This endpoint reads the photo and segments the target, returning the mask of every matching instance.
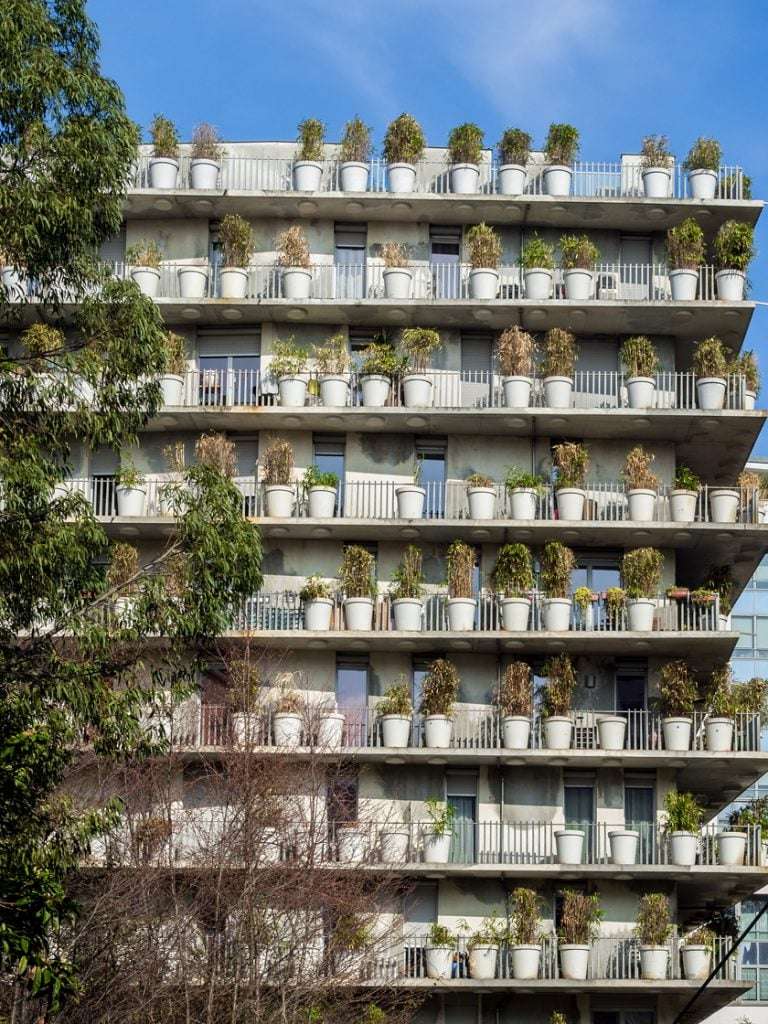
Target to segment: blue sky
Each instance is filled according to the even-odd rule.
[[[768,64],[765,59],[766,0],[674,0],[646,0],[641,6],[625,0],[550,0],[545,4],[515,0],[229,0],[89,0],[88,9],[101,28],[104,70],[121,84],[131,116],[146,127],[155,111],[172,117],[185,139],[201,119],[215,123],[225,139],[291,139],[304,116],[317,116],[327,123],[330,139],[338,138],[343,122],[357,113],[375,128],[377,143],[389,119],[406,109],[420,119],[430,144],[443,144],[451,127],[468,119],[482,125],[491,144],[509,124],[527,129],[540,144],[550,121],[569,121],[581,129],[583,159],[616,160],[621,152],[636,152],[643,134],[668,134],[673,152],[682,158],[696,135],[715,136],[723,143],[726,162],[741,164],[753,178],[753,195],[768,197]],[[768,301],[768,212],[756,236],[759,255],[750,274],[753,298]],[[768,309],[757,308],[746,343],[761,355],[765,382],[760,405],[768,394],[768,349],[763,340],[768,321]],[[768,432],[757,451],[768,456]]]

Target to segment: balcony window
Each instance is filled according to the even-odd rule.
[[[417,711],[421,703],[422,695],[422,687],[424,679],[427,675],[430,659],[414,659],[412,664],[411,683],[411,698],[414,709]]]
[[[564,784],[564,808],[565,828],[570,829],[577,829],[585,832],[585,840],[583,846],[583,856],[591,863],[594,859],[595,831],[595,801],[594,784],[575,780]]]
[[[338,823],[355,822],[358,818],[358,785],[357,776],[352,774],[330,775],[327,782],[326,797],[326,809],[329,826]]]
[[[651,272],[652,248],[650,238],[637,236],[623,236],[620,243],[620,261],[618,289],[619,293],[616,297],[622,300],[646,300],[654,297],[651,293]]]
[[[457,299],[461,297],[461,272],[460,259],[462,228],[441,226],[430,229],[430,264],[432,275],[432,287],[433,297],[437,299]]]
[[[656,822],[655,793],[653,786],[645,781],[632,782],[628,781],[625,786],[624,797],[624,807],[626,828],[640,832],[638,856],[640,863],[649,864],[655,862]]]
[[[366,257],[367,229],[365,225],[349,224],[336,224],[334,234],[334,256],[336,283],[334,295],[339,299],[363,299],[366,294]]]
[[[340,708],[347,709],[365,709],[368,699],[369,677],[369,663],[367,658],[347,658],[337,660],[336,671],[336,700]]]
[[[333,514],[338,514],[339,506],[343,504],[345,473],[345,441],[333,435],[313,435],[313,461],[320,472],[334,473],[339,479],[336,502]]]
[[[445,514],[446,450],[447,446],[446,442],[435,440],[426,440],[416,442],[416,458],[421,470],[420,484],[427,490],[425,501],[424,512],[425,518],[443,518]]]
[[[453,809],[453,819],[450,858],[451,863],[471,864],[475,862],[476,856],[477,788],[477,776],[472,773],[449,773],[446,780],[446,804]]]
[[[210,331],[200,332],[198,338],[198,403],[202,406],[257,405],[260,399],[261,385],[260,379],[261,359],[260,334],[258,330],[247,332]]]
[[[493,337],[486,333],[464,332],[461,336],[461,383],[462,405],[481,408],[486,407],[490,404],[493,384]]]

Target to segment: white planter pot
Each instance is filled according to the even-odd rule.
[[[573,378],[558,376],[551,376],[544,379],[544,391],[545,407],[555,409],[564,409],[571,408],[572,404],[573,384]]]
[[[513,520],[522,521],[531,521],[536,519],[536,509],[537,493],[535,489],[531,488],[515,488],[509,491],[510,515]]]
[[[317,598],[304,602],[304,629],[311,631],[326,631],[330,630],[333,604],[333,600],[329,598]]]
[[[335,487],[316,486],[309,489],[308,498],[308,512],[310,518],[333,518],[337,493]]]
[[[442,715],[426,715],[424,721],[425,747],[432,748],[446,749],[450,747],[452,732],[452,721],[448,716]]]
[[[734,725],[733,719],[726,717],[711,717],[706,720],[705,727],[706,746],[708,751],[715,752],[727,752],[732,750]]]
[[[559,948],[560,958],[560,974],[563,979],[570,980],[586,980],[589,962],[590,949],[589,945],[560,944]]]
[[[407,408],[427,408],[432,406],[433,392],[433,384],[429,377],[419,374],[408,374],[402,377],[403,402]]]
[[[522,632],[528,630],[531,602],[530,598],[514,597],[502,597],[500,601],[502,629],[514,632]]]
[[[747,837],[745,832],[735,832],[723,831],[715,836],[718,864],[725,866],[739,866],[744,865]]]
[[[502,736],[504,749],[521,750],[528,749],[530,741],[531,722],[527,716],[505,716],[502,720]]]
[[[265,498],[266,514],[268,518],[288,518],[292,515],[295,495],[295,488],[291,485],[266,485],[265,490]]]
[[[612,863],[619,865],[635,864],[637,860],[637,855],[639,843],[639,832],[632,830],[620,829],[611,832],[609,836]]]
[[[479,192],[479,166],[475,164],[455,164],[450,167],[450,176],[451,192],[455,194],[475,194]]]
[[[428,863],[447,863],[450,855],[451,833],[447,832],[440,837],[430,832],[425,832],[423,839],[423,847],[424,861]]]
[[[586,301],[592,298],[593,294],[593,284],[594,276],[592,271],[584,269],[575,268],[566,270],[564,272],[565,295],[567,300],[578,301]]]
[[[321,715],[319,720],[317,734],[317,746],[325,748],[338,748],[342,747],[345,719],[344,713],[333,712],[329,712]]]
[[[387,168],[388,174],[388,190],[393,193],[410,193],[414,191],[416,179],[416,170],[414,165],[405,163],[390,163]]]
[[[367,407],[382,407],[386,405],[388,401],[390,392],[390,381],[389,377],[381,375],[366,375],[360,378],[362,393],[363,405]]]
[[[279,400],[280,405],[285,407],[300,408],[305,405],[307,389],[307,382],[305,378],[298,376],[286,376],[279,378],[278,384]]]
[[[568,196],[571,190],[572,168],[564,165],[548,165],[543,172],[545,190],[546,194],[550,196],[561,197]]]
[[[523,195],[526,185],[526,168],[520,165],[512,164],[507,164],[499,166],[497,182],[499,194],[506,195]]]
[[[698,492],[679,489],[675,489],[670,492],[670,509],[673,522],[693,522],[695,519],[698,496]]]
[[[433,947],[427,946],[425,953],[427,978],[435,980],[441,980],[450,979],[452,972],[454,950],[450,947]]]
[[[275,745],[286,747],[296,747],[300,745],[302,734],[302,717],[299,713],[279,712],[273,715],[273,726]]]
[[[369,164],[361,162],[344,162],[341,166],[340,174],[342,191],[347,192],[365,192],[368,187]]]
[[[736,302],[743,301],[744,297],[745,285],[746,277],[743,271],[725,269],[727,270],[718,271],[715,276],[718,299],[722,301],[729,301]]]
[[[422,626],[422,603],[420,599],[401,598],[392,602],[395,631],[420,631]]]
[[[383,746],[389,748],[407,748],[410,742],[411,724],[411,716],[399,715],[385,715],[380,718]]]
[[[582,863],[585,834],[583,830],[565,829],[555,831],[556,853],[558,863],[562,865],[574,865]]]
[[[579,521],[583,519],[583,515],[586,493],[584,490],[577,488],[566,487],[556,490],[556,504],[559,520]]]
[[[238,745],[254,745],[259,738],[259,715],[252,712],[237,712],[232,714],[231,720],[233,738]],[[279,843],[273,847],[274,853],[274,861],[279,860]]]
[[[170,374],[166,374],[161,377],[162,400],[164,406],[178,407],[182,405],[183,401],[184,379],[181,375]]]
[[[709,948],[704,945],[683,945],[681,952],[684,977],[688,980],[705,980],[711,970],[711,954]]]
[[[724,404],[726,388],[726,380],[723,378],[697,378],[696,382],[697,402],[698,407],[703,410],[718,410],[723,408]]]
[[[345,598],[343,603],[346,628],[352,631],[368,631],[372,630],[374,603],[371,598],[359,597]]]
[[[412,294],[412,288],[413,274],[411,270],[407,268],[388,268],[383,271],[384,289],[384,297],[388,299],[410,299]]]
[[[655,389],[656,387],[654,378],[640,377],[631,377],[626,380],[629,408],[636,409],[652,408],[654,404]]]
[[[752,411],[755,409],[757,392],[745,389],[743,399],[743,409],[746,411]]]
[[[540,945],[513,945],[511,951],[512,973],[515,980],[531,980],[538,979],[541,950]]]
[[[642,171],[643,187],[645,196],[649,198],[668,198],[670,193],[671,171],[667,168],[649,168]]]
[[[212,190],[217,189],[220,166],[218,162],[210,159],[201,158],[197,158],[190,161],[190,185],[193,190]]]
[[[476,600],[471,598],[449,598],[446,602],[448,622],[448,629],[451,631],[470,631],[474,629],[474,624],[476,605]]]
[[[717,523],[735,523],[738,512],[740,496],[738,490],[726,488],[711,488],[709,492],[710,514],[711,521]]]
[[[281,281],[283,298],[291,300],[307,300],[310,296],[312,275],[311,270],[299,267],[295,268],[283,268]]]
[[[688,172],[688,184],[692,198],[697,199],[712,200],[715,196],[718,179],[718,173],[710,169],[694,169]]]
[[[129,487],[117,486],[115,489],[117,504],[117,512],[119,517],[141,517],[145,514],[146,491],[146,487]]]
[[[237,300],[246,298],[248,277],[248,273],[246,269],[233,267],[224,267],[219,271],[220,291],[220,297],[224,299],[230,299]]]
[[[199,267],[184,267],[178,269],[180,297],[186,299],[201,299],[206,296],[208,276],[207,269]]]
[[[476,946],[469,953],[469,971],[471,978],[478,980],[489,980],[496,978],[496,968],[498,956],[498,946]]]
[[[528,377],[516,376],[502,378],[502,384],[505,406],[509,408],[528,408],[530,404],[530,399],[532,387],[532,379]]]
[[[669,838],[669,862],[676,866],[695,866],[699,842],[699,837],[696,833],[684,832],[672,832]]]
[[[524,271],[524,284],[525,298],[529,300],[535,300],[539,301],[548,300],[552,293],[553,271],[545,268],[532,268]]]
[[[380,857],[382,863],[395,864],[402,864],[407,862],[409,858],[409,833],[407,829],[400,830],[393,829],[380,832]]]
[[[669,949],[664,946],[640,946],[640,957],[641,977],[645,980],[666,980],[669,958]]]
[[[343,376],[337,376],[325,375],[320,378],[320,395],[322,405],[328,407],[346,407],[348,402],[349,390],[349,382],[347,378]]]
[[[418,519],[423,517],[426,489],[415,485],[401,485],[395,488],[395,493],[397,509],[397,517],[403,519]]]
[[[598,718],[597,725],[599,745],[602,750],[609,750],[618,751],[624,749],[626,735],[627,721],[623,716],[605,716]]]
[[[470,519],[475,520],[493,520],[495,513],[496,494],[494,487],[469,487],[467,493]]]
[[[651,631],[653,626],[654,613],[656,608],[656,602],[654,599],[642,598],[628,598],[626,602],[627,616],[627,626],[630,631]]]
[[[549,716],[543,720],[542,726],[544,743],[547,748],[560,750],[565,749],[570,749],[572,737],[573,725],[572,718],[565,716]]]
[[[699,274],[696,270],[688,269],[676,269],[669,272],[672,301],[694,301],[696,297]]]
[[[162,157],[150,158],[149,165],[149,187],[155,189],[175,189],[177,185],[179,166],[178,160],[172,158]]]
[[[665,749],[669,751],[681,752],[690,750],[692,723],[692,719],[688,717],[667,717],[662,720],[662,729]]]
[[[571,608],[572,602],[570,598],[543,598],[542,603],[542,617],[544,630],[550,632],[564,632],[570,629]]]
[[[137,285],[142,294],[152,298],[157,297],[159,292],[160,278],[160,270],[152,267],[135,267],[130,270],[131,278]]]
[[[634,522],[652,522],[655,518],[655,514],[657,498],[657,494],[655,490],[647,489],[631,489],[628,493],[629,519]]]
[[[478,268],[470,270],[469,277],[469,295],[470,299],[481,300],[495,300],[498,294],[499,278],[499,273],[497,270],[488,268]]]
[[[365,835],[358,827],[352,826],[350,827],[337,827],[337,849],[339,861],[343,863],[350,863],[362,861],[365,857],[366,851]]]
[[[322,163],[315,161],[296,161],[293,166],[293,179],[295,191],[312,192],[320,190],[323,167]]]

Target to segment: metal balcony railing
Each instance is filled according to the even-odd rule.
[[[293,158],[226,156],[222,161],[218,181],[218,189],[232,191],[293,192]],[[641,167],[617,161],[578,161],[574,164],[571,193],[574,197],[593,198],[642,197],[644,193]],[[424,160],[417,164],[416,193],[450,194],[450,178],[447,164],[443,161]],[[740,166],[724,165],[719,168],[716,198],[738,200],[745,198],[744,175]],[[375,159],[370,162],[368,191],[375,193],[388,192],[386,161]],[[337,160],[323,160],[321,191],[341,192],[340,164]],[[480,194],[495,194],[499,191],[497,163],[486,161],[480,165]],[[524,195],[545,195],[542,164],[529,164]],[[142,154],[137,160],[130,187],[141,190],[149,187],[149,155]],[[684,199],[690,195],[686,174],[679,165],[674,169],[670,186],[670,197]],[[181,158],[177,189],[190,189],[189,156],[185,153]]]

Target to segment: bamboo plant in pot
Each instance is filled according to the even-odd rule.
[[[390,193],[410,193],[414,191],[416,180],[416,166],[423,156],[426,142],[422,128],[412,115],[404,113],[394,119],[388,126],[383,143],[383,155],[387,164],[388,186]]]
[[[389,403],[393,380],[399,379],[405,368],[405,360],[397,354],[388,342],[373,342],[364,349],[361,355],[359,375],[364,407],[383,407]]]
[[[655,548],[638,548],[625,553],[622,560],[621,571],[623,586],[626,592],[627,619],[629,631],[650,631],[653,627],[653,623],[663,566],[663,555]]]
[[[146,477],[137,470],[130,457],[126,455],[122,457],[120,467],[115,476],[115,488],[118,517],[139,517],[145,514],[147,490]]]
[[[542,603],[542,617],[544,629],[549,632],[564,632],[570,628],[570,622],[572,601],[570,594],[571,576],[576,564],[575,557],[571,549],[557,541],[550,541],[545,546],[541,557],[540,576],[540,583],[543,594]]]
[[[376,705],[377,716],[381,726],[382,742],[385,747],[392,748],[404,748],[409,747],[413,709],[409,685],[405,680],[390,686]]]
[[[501,332],[496,342],[496,352],[501,375],[505,406],[511,408],[529,408],[530,402],[535,362],[536,345],[533,337],[516,325]]]
[[[250,223],[238,214],[227,214],[221,221],[219,233],[222,255],[222,263],[219,271],[220,297],[226,299],[242,299],[246,297],[248,278],[248,269],[253,248],[253,237]]]
[[[544,482],[540,477],[515,467],[511,467],[507,472],[504,485],[509,498],[509,514],[512,519],[518,521],[531,521],[536,519],[538,499],[544,489]]]
[[[316,574],[312,574],[306,581],[299,594],[303,607],[304,617],[304,628],[311,631],[326,631],[330,629],[334,601],[333,596],[334,590],[333,585]]]
[[[529,548],[524,543],[504,544],[498,551],[497,558],[491,577],[493,588],[498,597],[501,614],[501,623],[503,629],[515,632],[527,631],[530,616],[531,594],[534,585],[532,556]]]
[[[155,241],[143,239],[126,248],[126,262],[130,268],[130,276],[143,294],[151,298],[157,297],[160,289],[162,253]]]
[[[718,270],[715,275],[718,299],[725,301],[743,301],[746,282],[746,271],[754,255],[754,228],[749,223],[730,220],[723,223],[716,234],[714,245],[715,264]]]
[[[587,976],[591,943],[597,936],[603,914],[600,905],[598,893],[589,894],[569,889],[562,891],[562,910],[558,938],[561,977],[568,980],[585,980]]]
[[[384,265],[383,273],[384,295],[385,299],[410,299],[412,295],[413,272],[409,265],[409,252],[406,244],[398,242],[390,241],[383,244],[381,248],[381,255]]]
[[[373,615],[377,589],[374,576],[375,564],[375,556],[364,548],[357,545],[351,545],[345,548],[339,574],[340,588],[344,597],[343,604],[345,621],[347,630],[359,630],[370,631],[373,627]]]
[[[423,558],[421,550],[413,545],[408,545],[397,568],[392,575],[393,586],[390,593],[395,631],[419,631],[422,626],[422,618],[424,587],[424,581],[422,568]]]
[[[694,301],[696,297],[700,268],[704,262],[705,254],[705,246],[703,230],[695,219],[690,217],[667,231],[667,257],[670,268],[669,275],[672,301]]]
[[[708,977],[711,969],[712,956],[715,944],[716,936],[715,932],[707,926],[701,926],[683,937],[681,948],[681,954],[684,977],[688,980],[698,980],[702,981]]]
[[[308,358],[307,351],[291,338],[275,341],[273,345],[270,366],[271,376],[277,380],[280,406],[292,408],[302,408],[305,404],[308,385],[306,371]]]
[[[294,463],[293,446],[286,440],[277,439],[268,446],[261,459],[262,479],[264,487],[266,516],[272,518],[288,518],[292,515],[296,492],[292,479]]]
[[[320,190],[323,170],[323,165],[325,130],[325,125],[317,119],[307,118],[298,125],[298,148],[296,158],[293,165],[293,172],[294,190],[304,192],[315,192]]]
[[[438,923],[433,923],[430,928],[425,949],[425,964],[427,977],[434,980],[446,980],[452,977],[453,964],[456,951],[457,937],[445,926]]]
[[[650,470],[656,455],[645,450],[641,445],[637,445],[627,453],[621,476],[627,491],[629,520],[633,522],[651,522],[655,520],[659,483],[658,477]]]
[[[152,143],[152,155],[149,161],[149,187],[157,189],[175,189],[177,185],[179,166],[179,137],[174,123],[163,115],[157,114],[153,119],[150,126],[150,132]]]
[[[331,519],[335,516],[338,493],[339,478],[336,473],[329,471],[322,471],[314,464],[306,469],[302,482],[302,488],[306,499],[309,518]]]
[[[586,234],[579,235],[567,234],[560,238],[559,246],[561,256],[560,260],[563,273],[566,299],[583,302],[593,298],[594,291],[595,268],[600,259],[600,250]]]
[[[473,594],[473,583],[475,563],[475,550],[463,541],[457,539],[452,542],[447,551],[446,564],[448,595],[446,603],[449,631],[468,631],[474,629],[474,625],[477,601]]]
[[[669,940],[673,930],[668,897],[661,893],[647,893],[640,897],[636,919],[635,933],[639,946],[641,977],[645,980],[661,981],[667,978],[670,957]]]
[[[509,942],[511,947],[512,973],[515,980],[532,980],[538,978],[541,954],[541,933],[540,902],[538,893],[531,889],[520,887],[512,890],[510,912],[510,929]]]
[[[547,684],[540,688],[539,694],[544,744],[551,749],[570,749],[573,728],[572,709],[573,694],[576,684],[576,676],[570,657],[564,653],[548,659],[543,668],[543,674],[547,679]]]
[[[673,160],[668,148],[669,142],[667,137],[663,135],[653,135],[643,138],[641,152],[641,172],[644,193],[647,198],[668,198],[671,193],[671,180]]]
[[[429,821],[424,824],[422,836],[424,855],[424,860],[429,863],[448,863],[455,815],[453,806],[437,799],[431,798],[426,801],[426,810]]]
[[[455,194],[474,194],[479,192],[479,169],[484,147],[484,132],[474,123],[465,123],[452,129],[449,135],[447,156],[450,167],[450,181],[451,191]]]
[[[665,749],[671,751],[685,751],[690,750],[693,709],[699,695],[695,679],[687,663],[682,659],[675,659],[663,665],[660,671],[658,702],[662,719],[662,728]]]
[[[535,232],[523,244],[518,262],[523,272],[525,299],[545,301],[551,298],[554,277],[555,261],[554,246],[542,239]]]
[[[558,519],[570,521],[581,521],[583,517],[586,494],[584,487],[586,475],[589,467],[589,454],[586,446],[573,442],[564,442],[553,447],[553,462],[556,470],[555,493]]]
[[[316,369],[319,377],[320,397],[323,406],[342,408],[348,404],[350,381],[349,373],[350,361],[347,340],[343,333],[337,333],[321,344],[314,344],[313,355]]]
[[[503,195],[521,195],[525,192],[526,183],[527,165],[529,160],[532,141],[531,135],[518,128],[508,128],[504,132],[497,146],[497,152],[499,164],[497,179],[497,191]]]
[[[501,262],[502,248],[501,238],[496,231],[484,223],[468,228],[465,237],[465,242],[470,269],[469,276],[469,298],[476,300],[493,300],[497,298],[500,277],[499,268]]]
[[[401,346],[407,359],[408,371],[402,378],[403,404],[409,408],[430,408],[433,400],[433,382],[427,371],[431,355],[441,347],[442,343],[439,332],[430,328],[412,327],[403,330],[401,336]]]
[[[302,738],[305,703],[304,699],[298,691],[288,690],[283,690],[276,702],[272,718],[273,724],[274,741],[277,747],[299,747]]]
[[[369,165],[372,151],[371,130],[358,116],[346,123],[340,147],[339,157],[341,162],[340,173],[341,189],[345,192],[366,192],[368,184]]]
[[[730,665],[726,663],[713,668],[705,688],[705,706],[706,710],[705,735],[707,750],[715,752],[725,752],[733,749],[734,718],[739,706],[738,698]]]
[[[569,331],[559,328],[551,328],[546,335],[540,371],[543,378],[545,407],[552,409],[566,409],[572,407],[574,383],[575,366],[578,353],[574,335]]]
[[[428,748],[446,748],[450,746],[452,730],[452,717],[459,690],[459,676],[455,665],[447,659],[440,658],[431,662],[422,683],[422,694],[419,712],[423,716],[425,744]]]
[[[533,711],[533,685],[531,668],[526,662],[514,661],[506,666],[494,695],[494,701],[500,715],[503,746],[507,749],[527,750],[530,742],[531,720]]]
[[[697,474],[685,466],[681,465],[677,467],[673,484],[669,499],[672,522],[684,522],[689,523],[694,521],[696,517],[696,508],[701,487],[701,481]]]
[[[668,854],[670,862],[677,866],[695,866],[700,840],[700,834],[704,811],[690,792],[669,791],[665,798],[666,821],[664,827],[668,840]]]
[[[185,373],[187,369],[186,354],[186,343],[184,337],[169,331],[164,335],[165,365],[164,372],[160,379],[163,405],[169,407],[180,407],[183,402]]]
[[[718,184],[722,154],[722,148],[718,140],[699,136],[693,144],[683,163],[683,168],[687,173],[688,184],[692,199],[698,199],[709,200],[714,199]]]
[[[728,351],[718,337],[712,336],[698,342],[695,347],[693,357],[693,367],[696,377],[697,404],[700,409],[709,410],[718,410],[723,408],[726,389],[726,378],[728,370]]]
[[[309,245],[302,229],[299,225],[293,225],[278,235],[276,240],[277,262],[281,269],[281,286],[282,296],[287,299],[300,301],[309,299],[312,279],[311,260]]]
[[[467,477],[466,483],[469,512],[469,518],[473,520],[491,520],[495,518],[496,496],[496,488],[493,479],[480,473],[474,473]]]
[[[656,388],[656,377],[659,367],[659,361],[655,346],[647,336],[633,336],[624,341],[620,350],[620,357],[626,376],[627,395],[629,407],[633,409],[653,408]]]
[[[217,188],[219,174],[223,158],[223,150],[220,137],[215,127],[207,122],[203,122],[194,127],[191,143],[190,160],[190,180],[191,188],[195,190],[212,190]]]
[[[760,375],[756,357],[753,350],[746,350],[734,358],[728,368],[728,373],[738,377],[743,377],[744,383],[744,389],[742,401],[743,410],[750,411],[755,410],[756,398],[760,388]]]
[[[751,823],[751,816],[748,809],[741,807],[731,813],[728,820],[728,828],[719,830],[714,838],[718,864],[722,866],[737,867],[744,865],[747,850],[748,830]]]
[[[395,487],[395,494],[397,517],[401,519],[419,519],[423,517],[426,494],[426,488],[422,486],[420,482],[421,478],[422,464],[421,460],[417,458],[413,465],[412,481],[408,483],[401,483]]]
[[[545,153],[544,183],[546,195],[564,197],[570,194],[574,162],[579,151],[579,132],[574,126],[564,123],[552,123],[549,127],[544,147]]]

